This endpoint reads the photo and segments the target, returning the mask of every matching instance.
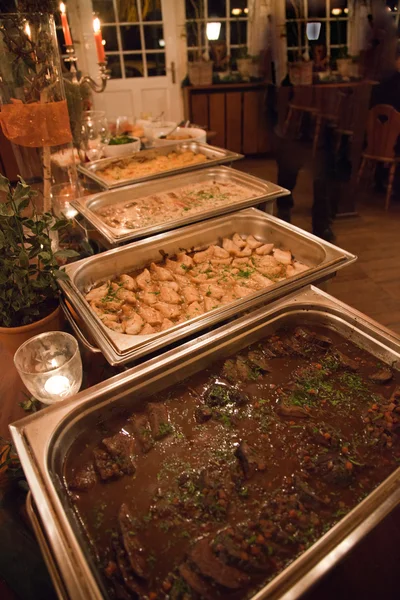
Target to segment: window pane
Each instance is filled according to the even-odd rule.
[[[295,0],[293,3],[292,0],[286,0],[286,19],[301,18],[303,15],[303,2],[300,3],[300,0]]]
[[[231,44],[234,45],[247,45],[247,21],[232,20],[230,24]]]
[[[345,16],[346,12],[345,14],[344,9],[348,7],[348,3],[347,0],[331,0],[330,5],[331,9],[331,13],[332,13],[332,9],[341,9],[342,11],[342,16]]]
[[[163,27],[160,25],[145,25],[144,28],[145,45],[146,49],[151,49],[158,50],[165,46],[165,43],[163,31]]]
[[[117,79],[122,77],[120,62],[120,60],[119,56],[111,55],[107,55],[107,67],[111,72],[111,79]]]
[[[117,31],[115,26],[102,26],[102,36],[106,43],[105,46],[105,51],[118,51]]]
[[[231,0],[230,5],[230,16],[246,16],[248,13],[248,1],[246,0]]]
[[[186,15],[187,19],[200,18],[204,18],[204,10],[202,9],[204,5],[198,0],[185,0]]]
[[[330,23],[331,31],[331,45],[347,45],[347,23],[348,22],[344,21],[335,20]]]
[[[204,23],[200,23],[192,21],[186,22],[187,42],[187,46],[190,47],[204,45],[205,41],[205,27]]]
[[[114,11],[113,0],[92,0],[93,11],[98,15],[102,23],[112,23],[116,21]]]
[[[124,55],[125,73],[127,78],[139,77],[143,77],[144,73],[144,69],[143,62],[141,54],[134,54],[130,55]]]
[[[142,21],[162,21],[161,0],[141,0]]]
[[[208,0],[208,14],[209,18],[218,17],[226,17],[226,0]]]
[[[139,17],[137,7],[137,1],[135,0],[123,1],[125,0],[117,0],[117,6],[119,18],[119,22],[139,22]]]
[[[141,50],[140,27],[137,25],[131,25],[129,26],[121,26],[121,30],[122,48],[124,50]]]
[[[146,57],[147,65],[148,76],[162,76],[166,75],[165,57],[165,53],[146,53]]]
[[[286,24],[287,40],[287,46],[290,47],[302,45],[303,47],[305,43],[305,27],[304,23],[290,22]],[[300,39],[298,38],[300,34]]]
[[[309,0],[308,5],[308,16],[311,17],[321,17],[323,18],[327,16],[326,13],[326,0]]]

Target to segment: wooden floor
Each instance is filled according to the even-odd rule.
[[[361,191],[357,203],[358,216],[335,220],[333,227],[336,238],[335,244],[357,255],[358,259],[356,263],[341,271],[329,284],[328,292],[366,314],[400,335],[400,201],[393,201],[388,212],[384,211],[384,195],[367,193],[366,189]],[[295,204],[292,223],[311,232],[312,182],[310,174],[306,169],[300,172],[298,183],[293,194]],[[272,181],[276,181],[276,162],[268,159],[244,159],[236,164],[238,169]]]

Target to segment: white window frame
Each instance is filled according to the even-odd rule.
[[[116,30],[118,50],[112,51],[108,51],[105,45],[106,58],[110,56],[118,56],[120,61],[121,71],[121,77],[112,79],[132,79],[126,77],[125,62],[123,57],[126,55],[135,55],[140,56],[143,64],[143,77],[154,77],[148,75],[147,57],[146,53],[157,54],[162,54],[166,57],[165,48],[155,49],[149,49],[145,47],[144,27],[149,26],[164,26],[163,20],[153,21],[142,21],[142,9],[140,0],[130,0],[136,2],[138,18],[138,21],[132,21],[128,22],[119,20],[117,0],[113,0],[114,13],[116,17],[116,22],[101,21],[102,27],[114,26]],[[132,26],[134,25],[139,26],[141,46],[141,50],[124,50],[120,26]],[[168,15],[163,15],[165,20]],[[167,71],[167,64],[164,69]]]
[[[248,48],[249,36],[249,16],[250,8],[248,7],[246,16],[231,16],[231,0],[226,0],[226,12],[225,17],[209,16],[208,11],[208,0],[203,0],[204,4],[204,17],[199,19],[191,19],[186,17],[186,6],[184,6],[185,14],[185,27],[193,23],[204,23],[204,45],[200,46],[189,46],[187,43],[187,57],[189,61],[193,53],[199,53],[209,56],[210,44],[206,34],[206,24],[212,22],[218,22],[225,23],[226,27],[226,37],[225,41],[227,49],[227,54],[229,57],[232,49]],[[232,23],[236,25],[237,21],[246,23],[246,42],[242,44],[230,44]],[[199,0],[193,0],[196,2]]]
[[[292,23],[296,24],[299,23],[320,22],[326,24],[326,28],[325,43],[327,51],[327,56],[331,57],[331,49],[338,49],[350,46],[349,45],[349,13],[344,16],[335,16],[331,14],[331,0],[325,0],[326,4],[326,17],[320,17],[308,16],[308,0],[302,0],[303,4],[303,17],[291,19],[286,18],[286,5],[285,8],[285,24]],[[331,23],[335,23],[338,22],[347,22],[346,40],[345,43],[339,44],[331,44]],[[295,46],[289,46],[287,43],[287,57],[289,63],[289,52],[298,51],[302,54],[308,51],[310,47],[307,35],[305,35],[305,45]],[[348,5],[351,3],[347,2]]]

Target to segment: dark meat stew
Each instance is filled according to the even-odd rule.
[[[75,441],[66,459],[65,479],[73,506],[89,537],[111,598],[157,600],[246,599],[254,594],[327,531],[397,468],[400,458],[400,377],[391,368],[329,329],[301,327],[283,329],[148,400],[142,411],[104,421],[91,433],[89,443],[87,433]]]

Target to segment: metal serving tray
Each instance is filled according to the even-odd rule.
[[[284,325],[296,324],[319,325],[331,328],[395,369],[400,369],[400,338],[364,315],[314,287],[310,286],[166,353],[75,396],[75,397],[26,418],[10,426],[11,432],[38,510],[54,558],[67,593],[64,597],[74,600],[99,600],[107,597],[100,575],[94,565],[87,541],[63,484],[63,468],[66,455],[77,436],[93,428],[94,423],[122,410],[136,410],[145,398],[168,387],[263,338]],[[254,596],[252,600],[295,600],[335,564],[363,537],[400,502],[400,467],[327,533]]]
[[[290,292],[306,284],[315,282],[356,260],[355,256],[255,208],[249,209],[155,236],[149,239],[120,247],[66,266],[65,269],[71,279],[59,282],[63,291],[88,330],[92,338],[112,365],[126,364],[162,348],[198,331],[255,306]],[[236,232],[247,235],[252,234],[260,240],[290,249],[298,260],[310,266],[309,270],[231,303],[208,312],[161,332],[149,335],[129,335],[118,333],[106,327],[93,311],[85,299],[84,294],[93,284],[149,265],[152,261],[159,262],[161,258],[161,251],[171,256],[181,250],[218,243],[222,238],[231,236]]]
[[[243,155],[221,148],[198,142],[182,142],[154,149],[145,150],[134,154],[121,157],[109,158],[82,164],[78,166],[78,170],[87,177],[93,180],[106,189],[112,189],[131,184],[136,183],[163,178],[172,174],[177,174],[213,166],[234,161],[244,157]],[[178,169],[171,169],[143,177],[122,179],[114,182],[106,181],[101,175],[101,170],[111,165],[128,162],[132,159],[138,159],[149,158],[163,155],[167,155],[173,152],[181,153],[188,150],[197,153],[204,154],[208,160],[203,163],[188,165]]]
[[[269,202],[272,215],[272,203],[275,198],[289,194],[289,191],[275,184],[224,166],[206,168],[197,172],[171,176],[162,180],[157,180],[105,191],[89,196],[79,198],[70,203],[101,233],[111,245],[116,245],[172,229],[234,211],[257,205],[263,202]],[[124,228],[118,229],[109,226],[95,213],[99,209],[119,203],[135,200],[139,202],[142,197],[168,192],[190,184],[209,184],[214,181],[221,183],[233,183],[244,186],[248,189],[248,195],[246,199],[207,209],[192,215],[173,220],[165,221],[151,226],[141,227],[133,230]]]

